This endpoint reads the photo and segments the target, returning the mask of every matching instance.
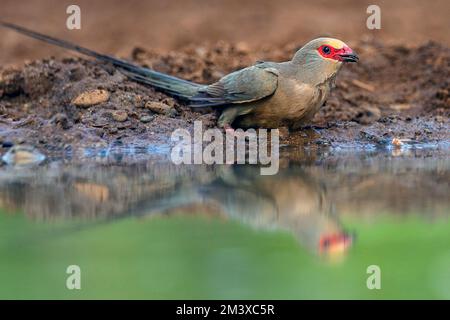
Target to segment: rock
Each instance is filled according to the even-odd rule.
[[[32,146],[18,145],[11,148],[2,158],[3,161],[9,165],[18,166],[25,166],[36,165],[44,161],[46,157],[40,152]]]
[[[111,134],[115,134],[118,133],[118,129],[116,127],[113,127],[109,128],[108,132]]]
[[[110,93],[109,92],[105,90],[101,90],[97,89],[98,90],[87,91],[82,93],[72,100],[72,104],[79,107],[88,107],[108,101],[110,97]]]
[[[367,105],[360,108],[363,109],[359,112],[357,114],[352,120],[364,125],[370,124],[379,120],[381,116],[381,112],[380,111],[377,107]]]
[[[5,69],[0,74],[0,97],[4,95],[13,96],[20,94],[23,84],[23,78],[20,72],[16,70],[12,69]]]
[[[438,115],[435,117],[435,121],[440,122],[438,123],[442,123],[445,122],[445,118],[442,116]]]
[[[152,121],[153,121],[154,117],[153,116],[145,115],[147,116],[142,116],[140,119],[141,122],[144,123],[148,123]]]
[[[163,98],[162,103],[169,105],[168,106],[173,108],[174,106],[175,108],[176,101],[172,98],[169,97],[164,99]]]
[[[68,118],[65,114],[61,113],[58,113],[52,118],[51,123],[58,125],[60,125],[63,130],[66,130],[71,128],[72,126]]]
[[[168,105],[161,102],[151,101],[150,101],[145,104],[145,108],[146,108],[158,114],[167,115],[169,115],[174,114],[172,113],[177,111]]]
[[[54,73],[47,69],[45,70],[37,65],[27,65],[22,72],[23,76],[23,84],[22,88],[24,93],[29,96],[33,98],[38,98],[42,97],[45,93],[49,92],[53,86],[55,80]]]
[[[112,114],[113,119],[118,122],[125,122],[128,118],[128,113],[126,111],[122,110],[116,110],[118,111],[114,111]]]
[[[381,143],[382,142],[380,138],[376,135],[366,131],[361,130],[363,131],[360,131],[359,135],[362,139],[373,142],[377,143]]]

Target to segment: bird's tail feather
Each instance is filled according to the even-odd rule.
[[[73,51],[92,57],[100,61],[110,63],[121,70],[126,75],[136,81],[151,85],[165,92],[178,97],[188,99],[197,93],[199,89],[203,87],[203,85],[198,84],[139,66],[111,56],[99,53],[64,40],[59,39],[36,32],[8,22],[4,22],[0,20],[0,26],[10,29],[35,39]]]

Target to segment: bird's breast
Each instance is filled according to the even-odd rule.
[[[278,116],[291,120],[301,119],[305,113],[312,108],[314,108],[320,95],[318,91],[314,86],[294,80],[290,80],[281,83],[277,91],[278,96],[276,96],[278,107]]]
[[[329,88],[322,86],[315,86],[293,79],[285,79],[281,78],[276,92],[269,98],[256,102],[251,113],[242,117],[240,125],[247,127],[260,126],[258,127],[273,128],[285,126],[294,127],[302,124],[313,116],[324,102],[329,92]]]

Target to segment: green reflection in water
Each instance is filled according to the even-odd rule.
[[[433,222],[411,215],[404,219],[383,215],[370,221],[352,216],[344,219],[345,225],[358,234],[356,242],[342,261],[329,261],[309,253],[302,248],[292,235],[281,231],[259,231],[234,221],[227,221],[216,218],[176,216],[147,219],[129,219],[94,225],[76,225],[59,222],[51,224],[31,221],[19,214],[0,214],[0,298],[81,299],[113,298],[156,299],[232,299],[249,298],[253,299],[376,298],[450,298],[450,222],[442,219]],[[67,265],[78,264],[82,271],[82,290],[69,291],[65,286]],[[366,267],[373,264],[380,265],[382,273],[382,290],[368,290],[366,286]]]

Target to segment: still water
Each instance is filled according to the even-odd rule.
[[[147,150],[120,148],[105,151],[85,150],[81,153],[51,158],[36,166],[17,167],[6,165],[0,166],[0,298],[78,299],[82,298],[191,299],[301,299],[356,298],[360,299],[423,298],[450,298],[450,149],[446,146],[413,145],[400,148],[373,148],[356,150],[322,149],[283,150],[278,175],[261,177],[258,166],[209,166],[205,165],[177,166]],[[75,264],[81,268],[81,290],[68,290],[66,268]],[[380,289],[368,289],[369,265],[380,269]]]

